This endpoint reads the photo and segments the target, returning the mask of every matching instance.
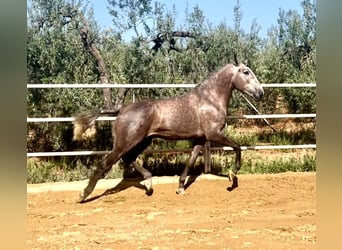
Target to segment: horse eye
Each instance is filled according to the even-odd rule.
[[[249,70],[245,70],[242,72],[246,75],[249,75],[250,74]]]

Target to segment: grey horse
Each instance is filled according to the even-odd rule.
[[[222,130],[226,122],[228,105],[234,88],[258,102],[265,93],[253,71],[243,63],[239,64],[228,64],[214,73],[204,81],[184,95],[163,99],[142,101],[124,106],[118,110],[94,110],[84,112],[75,117],[74,126],[74,138],[80,138],[82,133],[93,124],[98,117],[105,114],[117,115],[113,130],[114,134],[113,150],[105,157],[103,164],[98,166],[90,178],[88,184],[80,195],[79,202],[84,202],[94,189],[98,180],[104,177],[116,162],[121,158],[126,167],[132,165],[145,179],[144,184],[147,194],[152,194],[152,173],[139,164],[133,164],[136,159],[150,144],[155,137],[174,140],[192,139],[195,143],[185,168],[180,177],[177,193],[180,194],[184,192],[184,184],[189,170],[196,160],[206,141],[210,141],[233,148],[236,154],[235,165],[229,172],[228,177],[232,182],[232,189],[238,186],[237,173],[241,165],[241,150],[239,145],[224,135]]]

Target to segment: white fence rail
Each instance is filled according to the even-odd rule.
[[[111,151],[66,151],[64,152],[41,152],[27,153],[27,157],[42,157],[63,156],[83,156],[108,154]],[[245,151],[246,150],[260,150],[279,149],[277,150],[286,149],[316,149],[316,145],[314,144],[307,144],[303,145],[277,145],[255,146],[241,146],[241,150]],[[147,150],[143,152],[150,153],[159,153],[176,152],[174,151],[180,152],[184,152],[188,150],[181,149],[179,150]],[[230,147],[211,147],[210,150],[213,151],[218,150],[231,151],[234,149]]]
[[[192,88],[196,86],[198,84],[166,84],[154,83],[152,84],[27,84],[27,88]],[[264,88],[271,87],[316,87],[316,83],[270,83],[266,84],[262,84],[260,85]]]
[[[270,114],[268,115],[237,115],[227,116],[228,119],[244,119],[242,118],[249,119],[259,119],[266,118],[264,119],[271,118],[316,118],[316,114]],[[74,118],[70,117],[55,117],[53,118],[27,118],[27,122],[29,123],[36,122],[70,122],[74,121]],[[116,120],[116,117],[100,117],[95,120],[99,121],[111,121]]]
[[[192,88],[196,86],[196,84],[27,84],[27,88]],[[316,114],[270,114],[266,115],[232,115],[227,117],[231,119],[252,119],[275,118],[316,118]],[[66,152],[37,152],[27,153],[27,157],[37,157],[60,156],[94,155],[105,154],[109,153],[109,151],[70,151]],[[305,144],[303,145],[279,145],[257,146],[241,146],[241,150],[257,150],[280,149],[315,149],[317,144]],[[74,117],[62,117],[40,118],[31,118],[27,117],[27,123],[38,122],[70,122],[74,121]],[[263,88],[272,87],[316,87],[316,83],[272,83],[268,84],[261,84]],[[96,121],[106,121],[115,120],[117,117],[99,117]],[[211,150],[234,150],[230,147],[221,147],[219,148],[211,148]],[[155,150],[155,152],[168,152],[164,150]]]

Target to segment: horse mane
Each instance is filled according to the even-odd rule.
[[[222,68],[221,68],[218,70],[211,72],[207,78],[203,81],[197,85],[196,86],[195,88],[207,87],[216,82],[217,80],[218,75],[223,71],[225,71],[228,66],[230,66],[230,64],[227,64],[227,65]]]

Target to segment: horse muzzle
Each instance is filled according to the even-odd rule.
[[[264,91],[262,87],[258,84],[249,84],[251,85],[247,85],[245,89],[242,92],[246,94],[252,98],[256,101],[259,102],[264,94]]]
[[[264,90],[261,88],[259,89],[257,89],[254,94],[253,97],[254,100],[256,101],[260,101],[262,98],[264,94]]]

